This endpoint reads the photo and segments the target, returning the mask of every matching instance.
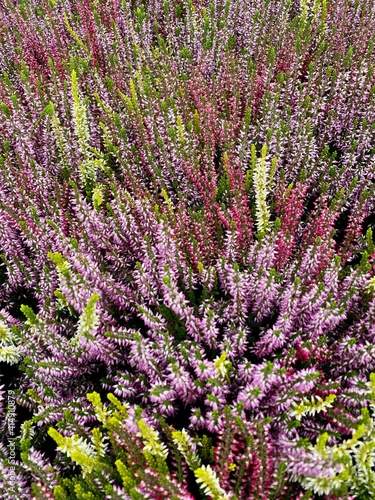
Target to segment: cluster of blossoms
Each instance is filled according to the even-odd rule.
[[[3,389],[15,391],[17,457],[11,471],[5,396],[1,395],[0,497],[9,500],[178,499],[362,499],[375,497],[375,239],[373,232],[375,201],[375,1],[369,0],[4,0],[0,6],[0,360]]]

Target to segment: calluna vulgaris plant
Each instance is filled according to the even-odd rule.
[[[1,396],[0,495],[2,499],[174,499],[375,499],[375,194],[375,1],[365,0],[4,0],[0,6],[0,281],[0,359],[3,375]],[[12,416],[7,390],[16,396],[14,455],[9,444]]]

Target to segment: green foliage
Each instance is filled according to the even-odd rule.
[[[72,344],[78,345],[80,338],[83,337],[89,340],[93,338],[93,335],[99,323],[99,319],[96,307],[96,305],[99,300],[99,294],[93,294],[90,298],[79,319],[78,327],[76,335],[71,341]]]
[[[302,416],[309,415],[314,415],[320,412],[325,411],[332,406],[332,404],[336,397],[335,394],[331,394],[324,399],[318,396],[312,396],[310,401],[304,398],[303,402],[294,404],[290,413],[294,417],[298,420],[300,420]]]
[[[330,473],[325,475],[311,474],[300,474],[296,477],[306,489],[318,495],[333,494],[340,498],[344,497],[349,492],[355,495],[355,498],[366,500],[375,497],[375,474],[373,468],[375,457],[375,374],[371,373],[370,380],[366,385],[368,394],[372,401],[369,408],[362,408],[361,415],[355,425],[351,424],[353,436],[340,442],[330,443],[330,433],[324,432],[318,436],[315,446],[308,441],[303,444],[308,452],[318,457],[319,461]],[[328,407],[334,399],[329,397],[324,401],[319,401],[309,408],[305,405],[304,413],[306,414],[312,411],[321,411],[323,406]]]
[[[93,151],[90,145],[90,135],[86,105],[79,95],[76,70],[73,70],[71,76],[72,81],[71,85],[73,100],[73,116],[76,134],[80,151],[83,157],[83,161],[79,167],[79,169],[83,186],[89,198],[92,199],[92,192],[95,188],[95,184],[98,170],[105,170],[106,165],[103,156],[99,153],[97,151],[94,158]],[[96,205],[98,202],[98,197],[96,192]],[[58,132],[58,123],[55,127]]]
[[[17,334],[15,330],[8,327],[6,323],[0,319],[0,362],[4,362],[11,365],[15,364],[19,362],[21,358],[21,354],[20,349],[18,345],[19,339]],[[27,306],[21,306],[25,309]]]
[[[200,486],[200,487],[205,495],[209,495],[213,500],[229,500],[229,497],[221,487],[218,479],[215,473],[209,465],[207,466],[202,465],[202,466],[195,470],[194,473]]]
[[[270,166],[269,163],[267,153],[267,145],[264,144],[261,151],[261,157],[256,161],[255,166],[251,168],[255,194],[255,200],[256,222],[259,237],[264,236],[268,231],[270,227],[270,209],[267,203],[267,197],[272,185],[273,176],[274,176],[277,159],[273,159]],[[250,182],[250,179],[246,181],[248,186]]]
[[[232,474],[237,494],[241,491],[241,484],[248,479],[244,473],[246,465],[246,449],[251,457],[251,452],[264,456],[265,466],[268,458],[265,440],[259,436],[256,441],[247,430],[240,418],[233,417],[228,407],[225,412],[227,425],[223,430],[221,439],[215,445],[211,438],[204,434],[194,439],[183,429],[179,432],[166,424],[165,420],[159,417],[160,431],[146,423],[139,408],[131,416],[128,406],[123,404],[112,394],[108,394],[109,404],[104,404],[98,393],[93,392],[87,395],[100,425],[89,432],[81,430],[80,434],[66,435],[51,427],[47,432],[56,443],[58,451],[69,458],[72,463],[79,467],[79,471],[67,478],[57,477],[58,484],[53,487],[54,498],[64,500],[101,499],[100,489],[112,498],[119,498],[115,495],[127,494],[132,499],[142,498],[143,492],[162,486],[168,494],[168,498],[176,500],[192,498],[186,489],[187,481],[187,467],[193,472],[202,494],[202,499],[208,495],[211,499],[222,500],[238,497],[221,486],[219,477],[223,474]],[[247,441],[243,462],[238,465],[228,461],[234,442],[238,443],[239,436]],[[29,436],[32,429],[31,424],[25,430],[23,460],[28,463],[28,448],[32,445]],[[42,470],[35,470],[36,475],[42,477]],[[33,489],[39,493],[38,484],[33,484]],[[284,469],[281,465],[278,470],[279,477]],[[274,490],[281,487],[274,485]]]

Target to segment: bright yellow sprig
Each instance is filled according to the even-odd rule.
[[[258,235],[262,236],[267,233],[270,227],[270,210],[267,204],[267,199],[276,163],[275,159],[273,160],[271,168],[267,156],[267,145],[263,145],[261,152],[261,156],[256,163],[253,174],[253,181],[255,192],[256,221],[256,225],[258,230]]]
[[[229,497],[220,485],[219,480],[214,470],[208,465],[203,465],[194,471],[194,473],[197,479],[197,482],[200,486],[204,494],[208,495],[214,500],[229,500]]]
[[[316,414],[326,410],[331,407],[334,400],[335,400],[336,396],[335,394],[329,394],[324,400],[319,396],[312,396],[311,401],[304,397],[302,403],[292,405],[290,414],[296,418],[297,420],[301,420],[302,416],[306,416],[307,415],[312,416]]]
[[[80,151],[83,156],[83,161],[79,167],[82,182],[86,190],[91,193],[91,192],[94,187],[98,169],[105,170],[106,166],[104,159],[98,153],[96,158],[93,157],[92,150],[90,146],[90,135],[88,122],[86,105],[81,99],[79,94],[77,80],[77,75],[75,70],[73,70],[71,76],[71,88],[73,99],[73,117],[78,145]]]
[[[70,437],[66,437],[61,434],[54,428],[50,428],[48,431],[49,436],[57,443],[58,450],[64,453],[79,465],[82,467],[83,477],[88,473],[91,473],[97,462],[95,457],[96,455],[92,445],[86,442],[80,437],[76,435]]]

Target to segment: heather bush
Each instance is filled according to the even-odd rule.
[[[375,167],[375,3],[371,0],[92,0],[4,0],[0,7],[0,284],[0,362],[3,375],[1,400],[0,493],[3,499],[265,499],[370,499],[375,497],[375,325],[374,171]],[[15,395],[16,409],[9,404],[9,391]]]

